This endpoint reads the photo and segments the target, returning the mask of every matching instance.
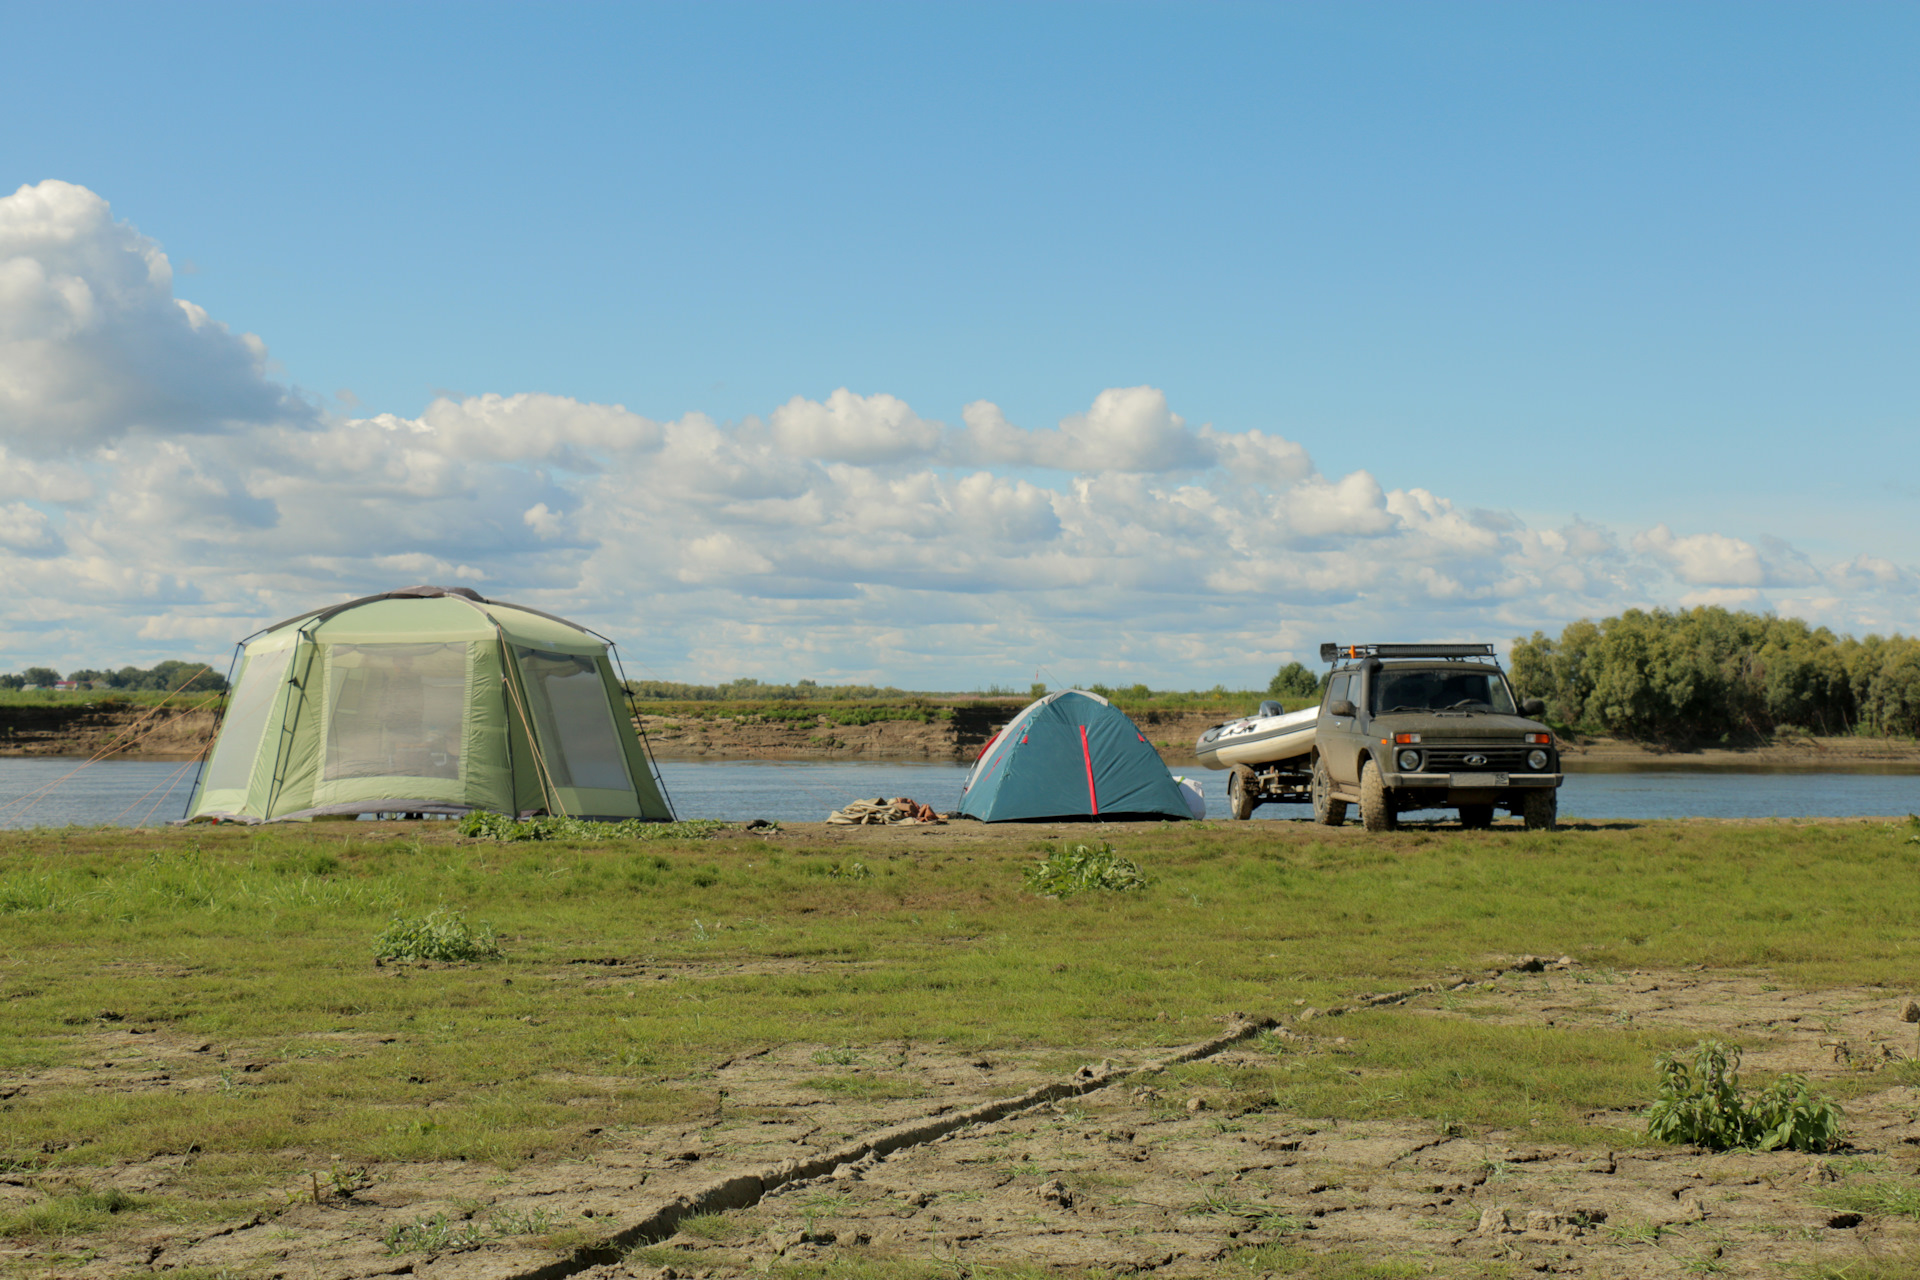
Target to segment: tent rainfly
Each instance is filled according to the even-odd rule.
[[[644,747],[632,728],[604,638],[562,618],[484,598],[465,588],[418,586],[333,605],[286,620],[241,642],[241,664],[212,755],[196,787],[187,818],[253,822],[386,812],[458,815],[472,810],[614,819],[672,820],[673,815]]]
[[[985,821],[1093,818],[1128,819],[1189,819],[1192,815],[1181,790],[1151,744],[1124,713],[1100,695],[1076,690],[1052,693],[1029,705],[985,747],[969,774],[958,813]]]

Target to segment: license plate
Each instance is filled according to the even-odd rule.
[[[1505,787],[1509,785],[1509,775],[1505,773],[1455,773],[1450,775],[1450,786],[1456,789],[1481,789]]]

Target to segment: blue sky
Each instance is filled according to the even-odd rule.
[[[965,406],[989,400],[1015,428],[1048,432],[1111,389],[1152,387],[1184,425],[1295,441],[1330,484],[1364,471],[1386,494],[1424,490],[1487,524],[1546,531],[1579,519],[1611,533],[1620,562],[1570,596],[1446,570],[1484,609],[1411,603],[1400,588],[1289,587],[1274,607],[1289,624],[1508,635],[1599,610],[1709,598],[1862,628],[1912,630],[1920,536],[1915,469],[1920,94],[1910,70],[1920,16],[1910,5],[394,5],[0,6],[0,194],[52,178],[90,191],[170,259],[172,293],[271,352],[256,377],[308,400],[307,434],[385,413],[416,422],[434,401],[525,394],[620,406],[655,424],[701,415],[747,435],[793,398],[896,396],[917,419],[960,431]],[[652,630],[663,607],[739,637],[718,653],[689,638],[657,655],[666,667],[816,661],[714,602],[770,598],[768,582],[691,579],[614,606],[580,565],[617,544],[605,526],[569,530],[575,562],[532,562],[504,542],[468,565],[491,582]],[[992,643],[888,640],[890,602],[835,616],[830,654],[870,645],[845,671],[914,678],[881,662],[990,680],[1024,647],[1072,664],[1100,635],[1049,624],[1050,603],[1011,601],[1027,629]],[[207,584],[229,569],[184,547],[145,567],[182,584],[116,610],[122,650],[196,641],[178,620],[195,610],[223,625],[284,602],[268,584],[237,597]],[[1121,660],[1158,682],[1244,678],[1311,638],[1271,640],[1252,655],[1222,659],[1213,622]],[[105,514],[45,483],[16,486],[18,541],[44,560],[77,554]],[[125,405],[56,451],[25,410],[0,438],[115,488],[102,447],[166,435]],[[1066,498],[1101,465],[928,445],[924,466],[950,483],[973,469]],[[380,553],[463,562],[398,518],[297,589],[342,593],[388,586]],[[112,657],[48,609],[0,624],[0,665]],[[287,506],[285,463],[260,456],[212,485],[233,502]],[[1357,527],[1233,550],[1252,565],[1328,552],[1327,539],[1387,536]],[[1010,601],[973,586],[954,634],[1004,618]],[[585,471],[644,488],[652,464],[606,456]],[[1222,516],[1187,549],[1206,564],[1236,520]],[[1201,471],[1124,500],[1165,505]],[[677,529],[741,540],[739,516]],[[594,505],[563,475],[549,510]],[[548,462],[518,458],[531,493]],[[1016,537],[991,563],[1030,560]],[[872,589],[854,567],[839,594]]]

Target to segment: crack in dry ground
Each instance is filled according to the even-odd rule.
[[[970,1264],[1042,1263],[1176,1274],[1216,1273],[1230,1261],[1258,1272],[1266,1244],[1414,1261],[1447,1275],[1488,1267],[1588,1276],[1774,1275],[1779,1265],[1909,1256],[1920,1226],[1904,1216],[1850,1218],[1817,1201],[1844,1161],[1794,1154],[1628,1148],[1640,1122],[1632,1112],[1593,1116],[1622,1130],[1621,1151],[1535,1144],[1523,1129],[1457,1137],[1419,1121],[1326,1122],[1266,1110],[1234,1115],[1204,1087],[1158,1088],[1152,1082],[1089,1092],[881,1155],[869,1153],[777,1187],[749,1208],[679,1218],[677,1235],[579,1273],[597,1280],[674,1275],[749,1276],[779,1262],[911,1259]],[[349,1194],[287,1188],[287,1207],[197,1231],[153,1225],[96,1239],[98,1254],[56,1274],[109,1276],[186,1267],[313,1280],[396,1274],[502,1277],[563,1274],[568,1243],[607,1238],[656,1207],[786,1160],[813,1160],[876,1130],[1002,1098],[1060,1078],[1080,1058],[1059,1050],[959,1056],[940,1046],[893,1043],[858,1049],[784,1043],[737,1055],[711,1069],[720,1112],[707,1123],[613,1133],[594,1157],[506,1171],[465,1164],[413,1164],[355,1170]],[[1454,979],[1353,1003],[1396,1005],[1404,1016],[1575,1027],[1650,1026],[1757,1038],[1748,1066],[1851,1079],[1913,1049],[1913,1028],[1899,1021],[1903,996],[1873,987],[1783,992],[1762,979],[1701,973],[1599,972],[1547,967],[1490,981]],[[1901,1085],[1848,1101],[1849,1159],[1911,1178],[1920,1140],[1920,1091]],[[112,1027],[101,1033],[102,1064],[43,1078],[113,1089],[185,1087],[157,1077],[163,1064],[203,1061],[211,1049]],[[192,1155],[173,1155],[103,1171],[93,1185],[163,1195]],[[435,1218],[473,1231],[465,1243],[390,1254],[388,1233]],[[1286,1034],[1321,1044],[1336,1041],[1339,1023],[1298,1009]],[[50,1192],[44,1179],[0,1178],[0,1207],[18,1207]],[[1265,1049],[1229,1047],[1211,1060],[1228,1067],[1272,1061]],[[0,1248],[0,1264],[47,1264],[44,1245]]]

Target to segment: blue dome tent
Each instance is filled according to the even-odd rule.
[[[984,748],[968,777],[958,814],[986,821],[1101,818],[1119,820],[1191,818],[1186,799],[1155,750],[1125,713],[1097,694],[1074,690],[1052,693],[1028,706]]]

